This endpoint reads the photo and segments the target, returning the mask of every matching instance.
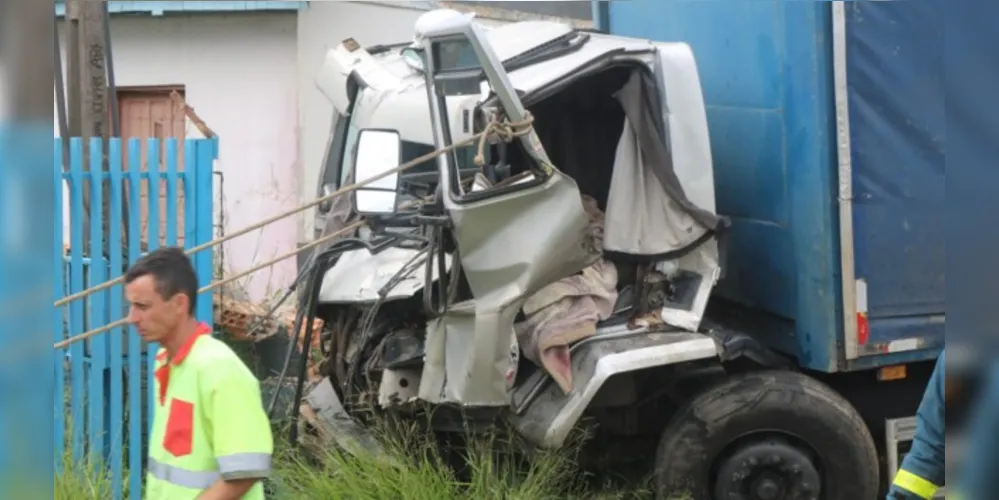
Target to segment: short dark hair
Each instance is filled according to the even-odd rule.
[[[124,278],[125,283],[128,284],[145,275],[150,275],[154,277],[156,291],[164,300],[168,300],[179,293],[184,293],[189,299],[189,313],[193,315],[196,303],[198,287],[198,279],[193,265],[183,249],[179,247],[163,247],[152,251],[139,259],[135,263],[127,272]]]

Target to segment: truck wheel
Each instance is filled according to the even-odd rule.
[[[849,403],[827,386],[802,374],[782,371],[765,371],[737,375],[709,388],[681,406],[665,430],[658,448],[655,466],[656,499],[736,500],[865,500],[878,498],[879,466],[873,439],[861,418]]]

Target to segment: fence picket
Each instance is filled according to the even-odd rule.
[[[184,247],[191,248],[213,239],[212,169],[217,153],[216,139],[169,139],[111,138],[106,144],[100,139],[89,140],[87,156],[81,138],[56,139],[54,145],[55,170],[53,186],[56,191],[55,255],[57,299],[121,276],[144,252],[164,245],[177,246],[180,232],[177,224],[183,224]],[[111,330],[70,346],[56,354],[55,438],[59,471],[64,453],[70,453],[74,464],[90,457],[92,465],[109,468],[113,499],[141,498],[145,454],[151,423],[151,404],[155,404],[152,378],[157,344],[144,346],[132,326]],[[123,284],[118,284],[57,309],[53,317],[54,339],[58,341],[117,320],[127,315]],[[192,257],[201,284],[212,281],[211,251],[204,251]],[[197,315],[201,321],[212,321],[211,293],[198,298]],[[69,141],[69,171],[62,171],[64,140]],[[178,169],[179,148],[183,147],[184,170]],[[84,230],[84,214],[90,212],[90,230]],[[183,193],[184,211],[178,210],[178,193]],[[69,228],[69,251],[65,252],[65,232]],[[84,207],[84,193],[90,194],[90,207]],[[63,202],[64,188],[69,194],[68,205]],[[159,204],[165,187],[164,210]],[[70,217],[64,220],[66,206]]]
[[[129,429],[129,492],[141,492],[142,476],[135,471],[142,471],[144,443],[142,423],[143,415],[141,368],[141,349],[142,345],[134,327],[129,327],[128,344],[128,393],[129,415],[128,423]],[[138,138],[130,138],[128,144],[128,162],[127,173],[129,181],[129,200],[130,214],[135,213],[129,220],[128,247],[129,265],[134,264],[141,252],[141,148],[141,144]]]
[[[106,344],[107,336],[99,336],[91,339],[84,345],[88,355],[85,359],[89,385],[86,399],[88,419],[87,447],[92,463],[100,463],[105,454],[105,431],[104,420],[106,404],[104,394],[104,367],[107,359]],[[89,150],[90,165],[88,175],[91,196],[90,205],[90,239],[88,277],[87,286],[105,281],[106,268],[104,254],[103,196],[104,178],[102,173],[104,152],[102,138],[95,138],[90,141]],[[86,303],[87,329],[107,323],[105,304],[106,290],[90,295]]]
[[[147,181],[146,200],[148,209],[146,222],[147,230],[146,237],[148,252],[160,247],[159,228],[160,180],[159,176],[160,164],[160,144],[158,138],[148,138],[147,143],[146,161],[147,175]],[[146,374],[153,376],[155,368],[155,356],[159,348],[158,344],[148,343],[145,349]],[[147,432],[151,432],[153,420],[151,416],[155,403],[155,391],[149,389],[147,393],[146,414]],[[148,387],[152,388],[153,384],[147,381]]]
[[[69,278],[71,290],[81,290],[85,288],[83,277],[84,266],[83,255],[83,224],[81,219],[84,212],[83,195],[84,191],[83,174],[83,144],[81,138],[73,138],[70,145],[71,159],[69,181],[71,203],[70,258]],[[70,365],[70,383],[71,387],[70,400],[72,461],[79,464],[83,457],[83,433],[85,429],[83,400],[86,379],[83,366],[84,352],[84,343],[76,343],[69,347]],[[70,305],[70,320],[69,335],[85,331],[84,318],[84,301],[76,301]]]
[[[195,224],[195,241],[200,244],[214,239],[214,226],[211,222],[213,215],[213,178],[211,174],[211,167],[206,168],[198,168],[194,177],[196,202],[195,209],[192,213],[207,214],[208,224]],[[195,254],[194,259],[195,267],[198,275],[202,277],[204,285],[214,279],[214,250],[210,248]],[[197,150],[197,156],[196,165],[212,165],[216,156],[217,149],[216,138],[205,140],[189,140],[185,142],[194,142],[192,149]],[[199,298],[196,308],[196,315],[204,321],[211,322],[214,315],[210,292],[205,298]]]
[[[166,216],[168,221],[178,221],[177,204],[170,201],[177,200],[177,177],[178,169],[177,150],[178,142],[176,138],[167,138],[166,143],[166,197],[167,201],[166,206],[167,213]],[[165,242],[167,246],[177,246],[177,224],[167,224],[166,229]]]
[[[123,343],[124,329],[117,328],[108,332],[109,337],[110,415],[110,457],[109,464],[111,471],[112,495],[115,499],[123,497],[123,448],[125,428],[124,424],[123,363],[124,354]],[[122,241],[123,199],[122,152],[121,138],[112,138],[109,142],[109,176],[111,201],[110,206],[109,257],[109,277],[119,275],[123,270]],[[115,285],[109,291],[109,303],[110,319],[126,312],[123,303],[123,286]]]
[[[65,282],[64,218],[64,189],[63,162],[70,159],[64,157],[62,145],[63,141],[56,139],[54,146],[55,160],[54,164],[56,168],[53,176],[54,184],[55,216],[54,241],[60,245],[57,251],[54,273],[54,292],[57,296],[64,292]],[[66,405],[65,396],[66,387],[65,356],[59,353],[54,356],[55,364],[55,375],[54,408],[64,409]],[[65,448],[66,433],[66,416],[64,411],[56,411],[54,417],[54,442],[59,449]],[[60,309],[53,316],[54,324],[53,332],[55,341],[62,341],[66,324],[66,315],[64,310]],[[62,472],[63,458],[60,454],[55,463],[57,473]]]
[[[190,177],[184,177],[183,185],[185,213],[196,213],[196,208],[195,204],[196,198],[196,186],[194,182],[189,182]],[[184,149],[184,171],[189,172],[194,171],[197,160],[195,152],[195,146],[193,141],[184,141],[183,145]],[[195,240],[197,239],[196,228],[192,225],[185,225],[184,230],[184,246],[188,250],[196,246]]]

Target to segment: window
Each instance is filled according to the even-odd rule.
[[[435,68],[439,71],[443,72],[452,71],[476,70],[481,68],[473,48],[467,39],[462,38],[452,41],[445,41],[434,44],[435,49],[434,60]]]

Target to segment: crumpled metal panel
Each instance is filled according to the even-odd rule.
[[[430,397],[435,389],[433,369],[424,372],[426,392],[421,387],[421,398],[459,403],[470,406],[501,406],[510,404],[505,375],[514,359],[510,352],[514,320],[526,297],[548,284],[580,271],[595,261],[602,254],[599,245],[590,232],[579,189],[574,180],[555,170],[543,185],[480,201],[459,204],[448,196],[445,203],[454,223],[454,234],[461,252],[461,264],[476,301],[451,308],[448,313],[428,326],[427,365],[442,361],[447,375],[437,399]]]
[[[417,256],[418,250],[391,247],[374,254],[363,248],[346,252],[341,256],[334,266],[325,273],[319,293],[319,303],[370,303],[379,299],[378,292],[389,283],[401,270]],[[425,264],[411,265],[410,271],[402,275],[387,294],[384,300],[393,300],[411,297],[424,288]],[[432,276],[435,281],[439,277],[436,265],[432,269]],[[451,265],[451,255],[445,255],[447,270]],[[425,262],[425,256],[417,258],[414,264]]]

